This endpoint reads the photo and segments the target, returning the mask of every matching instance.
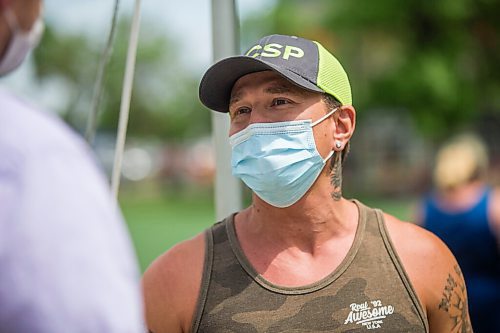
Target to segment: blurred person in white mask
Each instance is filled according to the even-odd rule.
[[[0,88],[0,332],[56,333],[61,332],[142,332],[142,309],[137,262],[127,230],[115,201],[110,194],[107,184],[90,151],[82,139],[55,116],[35,108]],[[0,0],[0,77],[5,76],[15,70],[38,43],[43,32],[42,0]]]

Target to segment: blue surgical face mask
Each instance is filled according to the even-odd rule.
[[[257,123],[251,124],[246,128],[230,137],[230,143],[232,147],[232,173],[239,178],[257,195],[263,200],[273,206],[281,208],[290,206],[297,202],[308,191],[322,171],[327,161],[333,154],[333,149],[324,160],[317,150],[313,134],[313,127],[332,115],[338,109],[336,108],[314,123],[310,119],[292,121],[268,123]]]

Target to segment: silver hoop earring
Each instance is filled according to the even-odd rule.
[[[342,143],[340,141],[336,141],[335,145],[337,149],[343,148],[342,147]]]

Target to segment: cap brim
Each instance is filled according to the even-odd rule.
[[[202,103],[207,107],[215,111],[224,112],[228,112],[229,102],[232,89],[237,80],[243,76],[248,74],[262,71],[271,70],[276,72],[296,85],[308,90],[319,92],[325,92],[311,82],[307,80],[295,73],[266,62],[262,60],[246,56],[236,56],[221,60],[208,69],[200,82],[199,91],[199,97]]]

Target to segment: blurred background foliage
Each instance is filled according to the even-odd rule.
[[[404,219],[412,219],[412,208],[420,195],[430,189],[430,171],[435,150],[444,139],[460,131],[475,131],[486,141],[490,150],[493,182],[500,183],[500,27],[500,0],[437,0],[433,1],[401,0],[274,0],[263,9],[244,16],[240,26],[241,50],[245,49],[262,36],[274,33],[296,35],[319,41],[339,58],[350,78],[358,117],[357,129],[352,141],[352,150],[344,169],[344,193],[348,198],[352,195]],[[120,195],[121,204],[135,242],[143,269],[159,254],[176,242],[213,223],[213,148],[210,141],[211,115],[198,101],[198,84],[203,73],[194,69],[185,61],[178,41],[156,21],[145,17],[142,22],[124,162],[124,175]],[[73,128],[84,133],[103,44],[82,31],[56,30],[49,20],[42,44],[34,53],[36,76],[40,85],[56,85],[64,102],[58,111]],[[119,110],[130,22],[128,18],[120,18],[112,56],[105,75],[103,98],[99,108],[98,133],[94,147],[106,170],[110,170]],[[186,16],[186,24],[197,24]],[[202,52],[194,45],[191,52]]]
[[[436,1],[362,0],[313,0],[309,1],[279,0],[269,11],[256,13],[242,22],[241,41],[243,49],[265,34],[278,33],[297,35],[317,40],[336,54],[347,69],[352,84],[354,100],[360,118],[364,118],[366,109],[382,109],[394,112],[407,112],[424,136],[440,139],[453,132],[477,122],[493,113],[498,115],[500,107],[500,46],[498,37],[500,33],[500,0],[440,0]],[[146,21],[142,26],[132,106],[129,134],[171,140],[208,134],[210,130],[210,113],[198,111],[203,108],[197,99],[197,87],[200,75],[180,66],[178,48],[165,31]],[[71,97],[64,113],[68,121],[76,128],[83,128],[97,69],[101,46],[81,35],[70,35],[61,30],[56,32],[48,26],[42,46],[36,50],[35,57],[38,78],[42,81],[54,77],[64,81],[70,91]],[[113,56],[107,74],[99,128],[102,132],[116,130],[130,21],[120,20]]]
[[[248,42],[269,31],[302,36],[320,41],[340,58],[350,77],[353,90],[353,99],[360,118],[364,117],[366,109],[387,109],[396,112],[408,112],[422,135],[440,140],[453,132],[470,126],[493,113],[497,116],[500,109],[500,21],[497,16],[500,11],[500,1],[490,0],[472,0],[402,1],[396,0],[320,1],[278,0],[273,10],[265,14],[265,19],[257,15],[244,23],[243,32],[247,32]]]
[[[199,112],[202,107],[197,98],[198,77],[188,69],[180,66],[180,54],[175,51],[179,49],[164,31],[153,24],[146,22],[141,27],[141,31],[131,105],[131,110],[128,131],[129,136],[150,139],[169,140],[173,141],[210,134],[210,112]],[[90,111],[92,95],[103,45],[98,45],[84,34],[66,34],[62,31],[57,31],[51,27],[49,22],[42,41],[43,46],[36,49],[34,55],[37,77],[41,83],[47,80],[63,80],[71,100],[61,112],[68,123],[78,130],[83,132]],[[117,128],[130,25],[130,20],[122,19],[118,24],[111,58],[105,74],[104,92],[100,105],[98,130],[105,133],[115,133]]]
[[[350,156],[345,169],[346,190],[367,195],[414,195],[427,190],[430,185],[429,172],[434,151],[445,138],[460,131],[477,131],[489,145],[493,166],[500,165],[500,58],[500,21],[497,16],[500,11],[500,0],[438,0],[434,1],[354,0],[275,0],[263,10],[244,16],[240,29],[240,43],[242,51],[265,34],[279,33],[303,36],[320,42],[337,56],[348,72],[353,90],[353,103],[357,110],[358,122]],[[131,154],[131,168],[150,168],[132,176],[133,181],[148,179],[159,184],[161,192],[168,186],[180,190],[193,185],[212,186],[213,162],[210,143],[211,115],[198,101],[198,83],[203,73],[193,69],[182,57],[180,44],[155,20],[144,19],[142,23],[128,130],[128,144],[142,146],[146,151]],[[68,102],[59,111],[74,128],[83,133],[87,122],[97,70],[104,44],[80,31],[54,30],[49,22],[41,46],[35,52],[36,75],[41,85],[55,81]],[[130,23],[129,18],[123,15],[119,21],[111,59],[105,75],[104,90],[99,109],[98,136],[94,146],[106,169],[110,171],[112,144],[117,127]],[[191,52],[200,52],[194,45]],[[195,24],[187,18],[185,24]]]

